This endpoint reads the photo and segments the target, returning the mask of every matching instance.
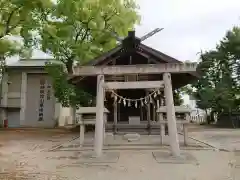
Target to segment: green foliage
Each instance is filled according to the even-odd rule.
[[[68,74],[65,69],[64,65],[60,64],[53,63],[49,62],[51,63],[47,63],[45,67],[46,70],[53,79],[53,84],[55,96],[60,103],[65,107],[69,107],[70,105],[77,106],[80,104],[82,105],[86,105],[87,106],[89,102],[93,97],[89,94],[73,85],[68,83],[67,80]]]
[[[188,93],[191,93],[197,100],[197,106],[202,109],[209,109],[218,114],[225,112],[231,112],[234,110],[238,110],[240,105],[236,95],[240,94],[240,31],[240,27],[234,27],[232,30],[228,31],[226,35],[223,39],[216,47],[216,49],[201,54],[201,61],[198,66],[198,70],[201,71],[202,76],[196,83],[192,85],[192,89],[188,89]]]
[[[179,89],[180,90],[175,90],[173,93],[174,105],[177,106],[181,106],[183,103],[184,102],[181,95],[181,90]]]
[[[110,49],[116,47],[116,40],[112,34],[114,31],[121,36],[127,35],[128,30],[133,28],[135,24],[139,22],[139,17],[136,11],[137,7],[134,0],[77,0],[58,0],[54,6],[45,17],[45,22],[42,27],[38,32],[40,39],[32,39],[31,42],[39,42],[37,45],[45,52],[54,56],[55,59],[61,61],[66,67],[68,73],[72,75],[72,69],[74,64],[82,64]],[[73,92],[68,90],[66,79],[56,71],[52,71],[53,79],[57,80],[55,88],[57,88],[58,93],[56,93],[56,97],[64,104],[69,101],[74,101],[69,104],[79,104],[78,99],[75,99],[76,95],[72,96]],[[36,43],[31,44],[36,46]],[[66,82],[59,82],[60,80]]]
[[[33,36],[33,32],[41,23],[41,17],[44,11],[51,7],[51,0],[31,0],[33,1],[25,0],[1,0],[0,3],[0,44],[1,48],[0,53],[1,57],[8,57],[17,54],[26,55],[26,49],[24,49],[28,43],[27,43],[29,39],[34,39],[30,36]],[[23,37],[24,43],[20,42],[20,40],[16,40],[16,37]]]
[[[5,59],[10,56],[19,55],[23,57],[28,57],[31,55],[31,51],[29,47],[31,46],[34,35],[35,37],[34,31],[40,27],[43,18],[41,18],[49,8],[51,8],[52,3],[51,0],[1,0],[0,3],[0,79],[2,78],[5,71],[6,64]],[[0,97],[2,93],[2,88],[0,88]]]
[[[44,26],[40,34],[42,38],[41,40],[42,50],[53,55],[57,59],[61,61],[67,66],[69,71],[71,71],[69,66],[72,66],[73,61],[76,61],[81,64],[91,59],[112,48],[116,45],[116,40],[111,33],[116,32],[121,36],[126,35],[129,29],[133,27],[139,18],[136,12],[136,6],[133,0],[117,0],[113,1],[105,0],[91,0],[93,1],[85,0],[59,0],[55,7],[50,13],[50,17],[47,18],[47,22]]]

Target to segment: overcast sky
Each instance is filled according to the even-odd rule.
[[[197,60],[197,54],[201,49],[204,50],[214,48],[216,44],[225,34],[226,30],[230,29],[235,25],[240,25],[240,0],[138,0],[140,7],[140,13],[142,17],[141,25],[135,29],[138,36],[141,36],[155,28],[163,28],[165,29],[143,43],[164,52],[180,60]]]
[[[141,25],[136,28],[136,32],[137,36],[142,36],[155,28],[163,28],[165,29],[143,42],[148,45],[182,61],[186,60],[197,61],[198,59],[198,52],[214,48],[221,38],[225,35],[226,31],[230,29],[235,25],[240,25],[240,0],[138,0],[140,7],[140,13],[142,17]],[[184,104],[187,104],[194,108],[194,104],[190,103],[189,96],[184,96]]]

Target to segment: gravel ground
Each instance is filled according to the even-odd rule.
[[[214,128],[212,129],[207,131],[195,132],[190,132],[189,135],[190,136],[194,137],[210,144],[211,144],[220,149],[225,149],[231,151],[240,151],[240,130],[238,129],[214,129]]]
[[[38,130],[36,131],[0,131],[0,179],[15,180],[35,180],[39,179],[44,180],[82,180],[109,180],[144,180],[149,179],[153,180],[157,179],[166,180],[225,180],[229,179],[236,180],[240,179],[240,174],[238,174],[240,169],[240,154],[235,152],[223,152],[207,150],[184,150],[196,159],[197,163],[186,163],[182,164],[170,163],[167,164],[159,163],[155,160],[152,154],[154,150],[149,149],[147,150],[114,150],[120,154],[117,163],[81,163],[79,159],[82,152],[74,149],[74,151],[68,150],[61,150],[62,147],[57,148],[53,151],[47,151],[61,144],[71,144],[70,140],[74,139],[78,134],[67,132]],[[159,148],[159,151],[166,151]],[[115,144],[121,144],[121,141]],[[73,143],[78,140],[77,138]]]

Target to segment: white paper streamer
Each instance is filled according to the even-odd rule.
[[[123,102],[124,106],[126,106],[126,99],[124,99]]]
[[[113,91],[112,90],[111,97],[115,98],[114,99],[114,103],[119,102],[117,103],[122,103],[122,101],[125,107],[127,105],[129,108],[132,104],[131,102],[132,100],[134,104],[135,102],[135,106],[137,109],[138,105],[138,101],[141,101],[139,102],[140,106],[144,106],[144,104],[153,103],[153,98],[156,98],[159,94],[160,96],[161,92],[159,88],[158,90],[152,91],[152,93],[142,98],[136,99],[127,99],[121,96],[120,96]],[[161,104],[163,104],[165,103],[161,101]],[[106,101],[106,99],[103,100]]]
[[[117,101],[117,96],[114,96],[114,103],[118,102]]]
[[[157,93],[155,91],[153,96],[154,96],[155,99],[157,97]]]
[[[147,97],[145,97],[145,104],[147,104]]]
[[[150,96],[149,95],[150,103],[153,103],[152,97]]]
[[[131,105],[131,101],[129,99],[128,101],[128,107],[132,106]]]
[[[137,101],[135,101],[135,108],[139,107],[138,106]]]

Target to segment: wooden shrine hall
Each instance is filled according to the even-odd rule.
[[[141,43],[142,39],[135,37],[135,31],[130,31],[128,36],[122,40],[120,45],[82,66],[75,67],[74,72],[69,81],[77,86],[81,87],[96,96],[96,112],[95,139],[96,153],[100,154],[102,147],[103,139],[100,135],[106,128],[116,133],[128,129],[134,130],[150,131],[155,128],[161,129],[159,125],[154,125],[154,122],[158,121],[157,111],[162,105],[167,107],[166,118],[168,122],[169,135],[172,143],[173,154],[178,154],[179,146],[176,145],[178,141],[176,131],[176,124],[175,109],[173,97],[174,90],[188,84],[197,79],[198,75],[196,71],[196,63],[184,63],[163,53],[149,47]],[[108,110],[106,127],[104,121],[104,107]]]

